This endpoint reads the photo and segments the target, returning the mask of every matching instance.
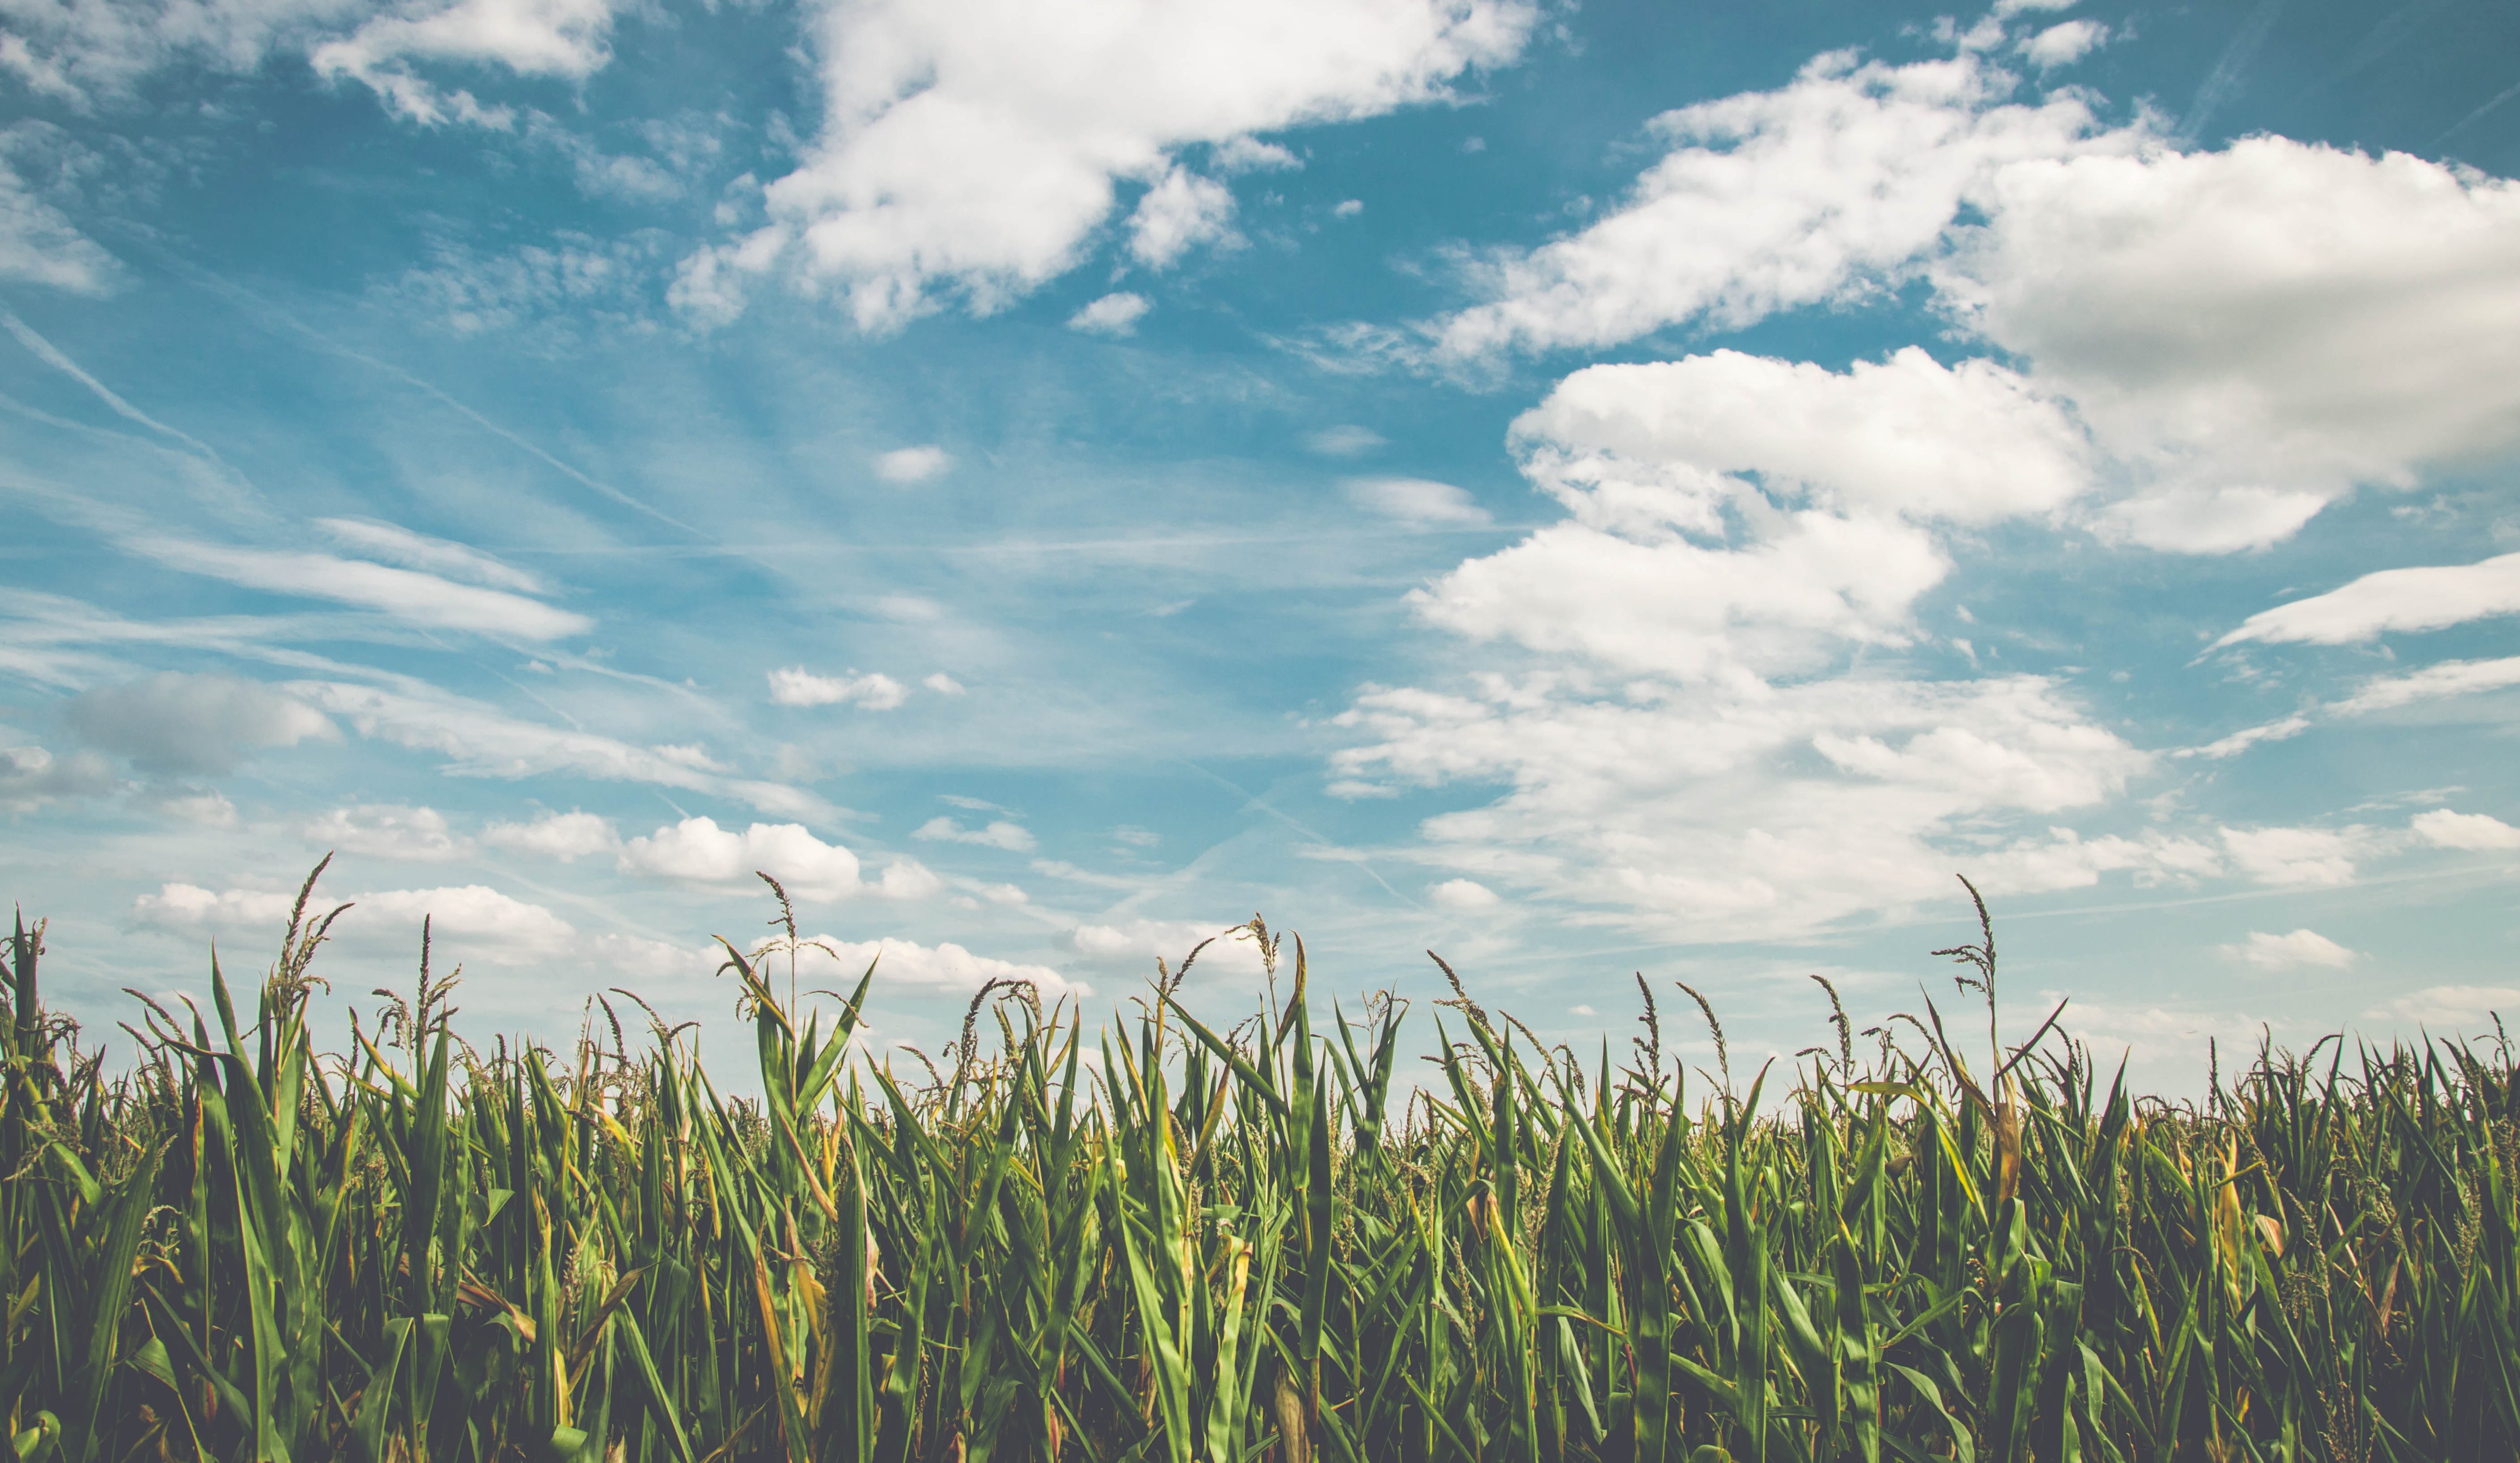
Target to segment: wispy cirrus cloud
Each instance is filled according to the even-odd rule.
[[[552,641],[581,635],[594,628],[594,619],[510,592],[452,581],[430,573],[311,552],[255,549],[146,534],[127,541],[128,549],[175,568],[270,594],[316,598],[376,610],[418,625],[536,641]]]
[[[2243,643],[2339,644],[2372,641],[2385,634],[2430,631],[2480,619],[2520,613],[2520,553],[2466,564],[2398,568],[2366,574],[2338,589],[2258,612],[2214,643],[2217,649]]]

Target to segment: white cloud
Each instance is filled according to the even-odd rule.
[[[619,856],[619,865],[626,870],[690,882],[726,883],[752,878],[757,871],[778,877],[793,896],[814,900],[841,898],[859,892],[860,862],[847,848],[824,843],[800,824],[752,824],[742,832],[721,828],[713,820],[699,816],[626,841]]]
[[[315,519],[315,526],[336,542],[363,554],[421,572],[527,595],[548,595],[549,589],[539,579],[466,545],[422,535],[389,523],[366,519],[332,517]]]
[[[798,666],[774,670],[767,675],[773,702],[797,708],[849,703],[871,711],[894,710],[905,702],[910,692],[898,682],[878,672],[835,678],[808,672]]]
[[[874,461],[878,476],[888,482],[907,485],[928,481],[944,473],[952,466],[952,458],[939,445],[923,444],[891,450],[878,455]]]
[[[1594,526],[1631,532],[1721,532],[1717,510],[1743,493],[1743,483],[1725,474],[1759,473],[1771,499],[1838,510],[1978,525],[2060,509],[2089,486],[2091,475],[2082,435],[2066,412],[2010,370],[1977,359],[1947,368],[1912,345],[1880,362],[1856,362],[1845,372],[1723,350],[1676,361],[1591,367],[1571,375],[1513,424],[1512,437],[1533,479]]]
[[[1332,207],[1332,215],[1339,218],[1354,217],[1362,213],[1365,205],[1361,200],[1351,199],[1343,200]]]
[[[469,842],[453,834],[443,815],[428,807],[362,804],[335,808],[308,822],[301,832],[309,841],[339,853],[417,862],[445,862],[470,853]]]
[[[575,811],[564,814],[546,812],[529,822],[494,822],[481,829],[480,840],[488,846],[546,856],[563,863],[615,851],[621,843],[610,821],[596,815]]]
[[[921,826],[912,836],[926,841],[947,841],[995,848],[1012,852],[1032,852],[1037,846],[1034,836],[1019,824],[1004,820],[994,820],[979,828],[966,829],[951,818],[939,816]]]
[[[1230,925],[1136,918],[1120,925],[1081,924],[1068,932],[1067,941],[1084,957],[1110,964],[1151,971],[1158,956],[1177,972],[1183,958],[1207,941],[1192,967],[1193,973],[1256,976],[1262,971],[1262,961],[1255,943],[1227,935]]]
[[[1509,350],[1605,346],[1687,322],[1737,327],[1778,310],[1879,292],[1922,276],[1958,325],[2022,363],[2028,383],[2087,425],[2118,500],[2088,517],[2103,533],[2175,552],[2226,553],[2276,543],[2358,484],[2405,486],[2428,465],[2484,461],[2520,445],[2520,377],[2509,343],[2520,334],[2520,185],[2396,153],[2377,157],[2276,137],[2251,137],[2215,152],[2182,152],[2141,112],[2132,125],[2102,129],[2082,91],[2061,88],[2031,104],[1988,49],[2002,27],[1958,33],[1952,58],[1894,66],[1837,52],[1815,60],[1788,87],[1696,106],[1657,119],[1653,131],[1673,145],[1614,209],[1583,230],[1531,250],[1473,259],[1466,273],[1484,300],[1407,335],[1359,329],[1352,339],[1402,359],[1472,367]],[[2018,39],[2023,54],[2044,66],[2099,38],[2074,22]]]
[[[1138,323],[1151,308],[1151,303],[1146,296],[1133,292],[1121,291],[1102,295],[1077,310],[1067,321],[1070,330],[1118,336],[1134,334]]]
[[[576,930],[550,910],[478,884],[324,896],[310,906],[319,914],[344,902],[352,907],[335,926],[336,939],[372,944],[407,942],[415,953],[424,919],[428,920],[442,969],[461,961],[508,965],[539,965],[580,950]],[[234,889],[215,891],[185,882],[170,882],[134,900],[134,919],[142,925],[172,932],[241,932],[278,938],[295,902],[293,893]]]
[[[1144,180],[1161,198],[1135,236],[1145,258],[1169,258],[1217,218],[1221,186],[1179,170],[1182,151],[1300,124],[1360,118],[1443,96],[1452,77],[1514,59],[1536,18],[1532,7],[1508,0],[1293,0],[1264,8],[1190,6],[1165,0],[1054,0],[1012,7],[996,0],[871,0],[825,9],[816,38],[827,115],[800,167],[766,191],[771,223],[750,237],[695,257],[686,268],[679,299],[717,320],[738,306],[742,280],[791,262],[806,288],[835,288],[861,330],[890,330],[958,296],[986,313],[1074,266],[1113,208],[1119,180]]]
[[[256,550],[157,537],[131,539],[125,547],[175,568],[268,593],[324,599],[378,610],[418,625],[545,642],[579,635],[593,628],[593,619],[508,592],[453,582],[428,573],[308,552]]]
[[[1784,515],[1766,541],[1742,550],[1707,549],[1678,538],[1645,544],[1578,523],[1553,524],[1494,554],[1465,562],[1410,598],[1426,620],[1480,641],[1510,640],[1542,654],[1576,654],[1614,668],[1697,679],[1746,664],[1770,671],[1809,667],[1836,642],[1902,643],[1910,603],[1944,578],[1949,563],[1929,533],[1893,522],[1808,511]]]
[[[64,709],[65,720],[85,741],[129,759],[140,771],[162,776],[213,776],[231,773],[254,752],[311,740],[338,741],[340,733],[325,713],[281,689],[231,677],[164,672],[125,685],[91,689],[72,699]]]
[[[768,813],[812,814],[821,806],[813,796],[783,784],[726,777],[660,749],[635,746],[606,735],[520,721],[491,707],[411,682],[389,688],[334,682],[298,682],[284,687],[326,711],[346,718],[361,734],[448,757],[447,771],[456,775],[518,778],[562,772],[602,779],[647,783],[735,797]]]
[[[1456,878],[1432,885],[1427,892],[1430,899],[1440,907],[1461,911],[1469,911],[1495,908],[1501,903],[1500,897],[1487,886],[1466,878]]]
[[[2109,29],[2095,21],[2078,19],[2049,26],[2022,39],[2015,48],[2025,61],[2044,71],[2077,62],[2109,39]]]
[[[119,266],[109,253],[80,232],[64,210],[37,193],[5,155],[0,153],[0,280],[45,286],[81,294],[103,294],[118,276]],[[7,60],[8,38],[0,36],[0,64]],[[15,7],[0,7],[0,15],[7,15]],[[10,135],[0,131],[0,144]]]
[[[2274,722],[2245,729],[2201,746],[2181,749],[2171,754],[2176,757],[2201,757],[2217,760],[2228,759],[2263,742],[2288,739],[2308,730],[2313,724],[2307,716],[2293,715]]]
[[[802,825],[754,823],[739,832],[700,816],[657,828],[652,834],[631,838],[622,845],[618,863],[624,870],[692,883],[725,884],[751,880],[758,871],[776,876],[795,899],[819,902],[871,893],[893,899],[919,899],[935,893],[941,882],[916,861],[897,861],[873,885],[861,881],[861,862],[847,847],[825,843]]]
[[[940,695],[959,696],[966,693],[966,687],[945,672],[936,672],[922,679],[921,685]]]
[[[1307,434],[1303,441],[1308,450],[1323,457],[1351,458],[1360,456],[1386,445],[1388,440],[1381,434],[1364,425],[1349,423],[1326,427]]]
[[[1301,160],[1285,147],[1244,136],[1228,139],[1211,147],[1209,154],[1210,166],[1216,172],[1227,175],[1257,171],[1297,170],[1303,166]]]
[[[411,121],[432,126],[453,120],[504,129],[514,122],[511,109],[483,106],[468,90],[443,91],[412,70],[414,61],[477,66],[494,63],[518,74],[582,81],[607,63],[613,13],[609,0],[456,0],[453,4],[410,6],[370,18],[349,36],[316,46],[309,57],[316,73],[327,78],[352,77],[373,89],[388,110]]]
[[[1694,319],[1736,328],[1779,310],[1858,293],[1937,246],[1959,208],[2006,162],[2133,146],[2132,134],[2100,132],[2080,94],[2059,94],[2035,105],[2011,102],[2017,79],[1974,51],[1896,67],[1840,51],[1816,58],[1782,90],[1735,96],[1664,113],[1647,130],[1673,149],[1643,173],[1622,204],[1579,233],[1525,252],[1502,252],[1474,263],[1470,280],[1487,300],[1434,324],[1432,348],[1440,361],[1470,362],[1505,350],[1606,346]]]
[[[2440,1033],[2480,1034],[2495,1028],[2494,1014],[2507,1011],[2520,1017],[2520,989],[2466,985],[2440,985],[2427,987],[2365,1011],[2365,1021],[2390,1021],[2409,1026],[2418,1026]]]
[[[2437,847],[2474,851],[2495,851],[2520,849],[2520,829],[2488,815],[2458,813],[2445,808],[2417,815],[2410,821],[2410,830],[2425,842]]]
[[[2356,873],[2355,860],[2360,840],[2350,834],[2315,828],[2278,826],[2250,829],[2228,827],[2220,829],[2223,843],[2241,872],[2261,883],[2279,885],[2334,886],[2352,883]]]
[[[325,25],[343,22],[369,9],[373,0],[125,0],[121,3],[52,3],[48,0],[7,0],[0,4],[0,68],[16,74],[30,90],[75,105],[127,92],[140,78],[179,59],[234,74],[251,70],[272,48],[302,42]]]
[[[616,981],[671,981],[712,975],[724,957],[717,946],[683,947],[636,936],[608,933],[596,936],[584,944],[595,965]]]
[[[1783,686],[1726,680],[1684,688],[1629,682],[1598,689],[1572,676],[1486,676],[1463,694],[1416,689],[1369,690],[1336,723],[1361,736],[1330,763],[1346,789],[1503,785],[1497,801],[1426,819],[1414,857],[1487,884],[1510,884],[1575,909],[1579,919],[1612,922],[1670,939],[1729,941],[1799,938],[1855,915],[1947,897],[1952,871],[1969,871],[1988,887],[2015,892],[2085,885],[2113,870],[2151,880],[2189,877],[2214,855],[2177,840],[2080,840],[2046,825],[2048,816],[2112,799],[2151,759],[2087,719],[2049,681],[2032,676],[1939,684],[1847,675]]]
[[[1344,485],[1351,500],[1371,511],[1412,526],[1486,526],[1492,521],[1490,514],[1464,490],[1449,483],[1419,478],[1385,476],[1351,478]]]
[[[632,329],[648,307],[646,297],[662,241],[649,232],[602,241],[574,231],[562,231],[545,243],[480,249],[443,238],[428,244],[426,264],[414,266],[392,282],[372,285],[372,296],[459,336],[513,331],[533,332],[545,343],[572,342],[589,330],[614,325]]]
[[[695,742],[686,744],[656,744],[648,749],[654,755],[676,766],[707,773],[725,772],[725,766],[710,755],[704,744]]]
[[[1987,217],[1935,272],[1943,299],[1987,339],[2033,361],[2033,379],[2072,401],[2103,441],[2153,482],[2120,518],[2137,539],[2162,548],[2225,551],[2250,538],[2269,543],[2358,483],[2405,484],[2425,464],[2473,460],[2520,445],[2520,381],[2511,342],[2520,335],[2520,187],[2396,153],[2378,157],[2262,135],[2208,154],[2158,147],[2016,163],[1996,171],[1976,196]]]
[[[1237,205],[1231,191],[1219,183],[1176,166],[1167,170],[1145,195],[1129,219],[1130,252],[1141,263],[1157,270],[1168,268],[1195,246],[1232,241],[1231,221]]]
[[[854,943],[827,936],[819,938],[836,953],[842,966],[854,975],[873,964],[878,989],[911,989],[945,994],[968,995],[992,980],[1012,980],[1035,986],[1047,1003],[1062,996],[1091,997],[1092,987],[1046,966],[976,954],[960,945],[948,942],[929,947],[898,938]]]
[[[942,879],[917,860],[905,858],[888,863],[874,891],[886,900],[914,901],[931,898],[944,888]]]
[[[2520,554],[2511,554],[2465,565],[2426,566],[2384,570],[2364,575],[2338,589],[2261,611],[2216,643],[2217,648],[2247,641],[2337,644],[2374,640],[2385,633],[2429,631],[2483,618],[2520,613]]]
[[[2303,928],[2281,935],[2252,931],[2243,943],[2221,948],[2230,956],[2264,971],[2282,971],[2308,967],[2343,969],[2355,963],[2358,953],[2310,929]]]
[[[1509,639],[1541,653],[1576,653],[1608,666],[1685,677],[1811,668],[1845,643],[1905,644],[1912,603],[1950,571],[1937,527],[2057,510],[2089,481],[2071,421],[2006,370],[1978,361],[1948,369],[1913,349],[1841,373],[1725,351],[1669,363],[1590,367],[1569,377],[1514,423],[1511,440],[1527,475],[1573,514],[1499,553],[1463,563],[1412,598],[1428,620],[1481,640]]]
[[[114,781],[110,764],[95,752],[78,751],[62,758],[37,745],[0,746],[0,809],[22,813],[47,803],[100,795],[112,789]]]
[[[276,936],[285,924],[294,900],[290,894],[237,889],[214,891],[185,882],[166,882],[157,894],[142,894],[134,902],[134,917],[140,924],[162,929],[267,930]]]
[[[364,930],[382,919],[415,936],[426,918],[443,955],[502,965],[536,965],[577,946],[576,930],[550,910],[478,884],[462,886],[351,895],[354,909],[342,918],[342,927]]]
[[[145,805],[167,817],[206,827],[229,829],[237,827],[240,821],[235,806],[225,795],[213,790],[161,789],[144,797]]]
[[[2498,690],[2520,684],[2520,656],[2496,659],[2444,662],[2402,677],[2376,678],[2366,683],[2334,708],[2342,715],[2360,715],[2391,710],[2419,701]]]

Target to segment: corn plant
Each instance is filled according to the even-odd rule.
[[[1711,1004],[1718,1070],[1694,1075],[1667,1056],[1646,982],[1646,1033],[1622,1053],[1551,1047],[1454,976],[1418,1063],[1396,997],[1317,1009],[1302,941],[1250,923],[1275,994],[1238,1026],[1202,1022],[1181,997],[1192,960],[1162,967],[1134,1016],[1102,1024],[1005,982],[977,992],[951,1049],[871,1055],[857,1040],[872,968],[822,1017],[796,996],[797,934],[722,953],[758,1063],[735,1088],[711,1080],[690,1038],[627,993],[608,993],[574,1044],[468,1043],[424,947],[418,988],[321,1051],[312,1025],[329,924],[308,879],[274,962],[243,998],[213,961],[207,1011],[142,998],[118,1063],[41,1000],[42,925],[15,927],[0,1020],[0,1407],[20,1460],[358,1460],[362,1463],[1311,1463],[2167,1460],[2453,1463],[2520,1456],[2520,1255],[2512,1174],[2520,1148],[2520,1072],[2505,1042],[2261,1049],[2200,1105],[2134,1095],[2050,1015],[2021,1043],[2002,1039],[1993,922],[1951,951],[1987,1031],[1959,1038],[1935,1002],[1859,1034],[1828,991],[1833,1040],[1735,1083]]]

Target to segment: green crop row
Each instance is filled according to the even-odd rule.
[[[633,1043],[608,1005],[573,1051],[465,1044],[430,976],[337,1054],[318,1054],[307,1021],[326,926],[302,899],[249,1013],[215,975],[212,1011],[137,1007],[138,1055],[111,1071],[38,995],[41,931],[20,928],[10,951],[0,1119],[0,1400],[18,1458],[655,1463],[1076,1460],[1110,1463],[1508,1460],[2500,1460],[2520,1456],[2520,1287],[2512,1175],[2520,1085],[2507,1044],[2260,1053],[2201,1106],[2133,1097],[2051,1019],[2018,1046],[1996,1035],[1994,934],[1954,951],[1988,1030],[1961,1041],[1934,1008],[1832,1041],[1733,1088],[1729,1070],[1688,1088],[1654,1026],[1618,1059],[1551,1048],[1455,985],[1422,1084],[1399,1072],[1404,1005],[1383,996],[1317,1026],[1301,944],[1249,925],[1284,997],[1227,1032],[1193,1020],[1165,970],[1129,1023],[1096,1033],[1019,985],[982,990],[956,1046],[911,1075],[851,1044],[864,979],[829,1027],[797,1014],[794,936],[725,955],[758,1046],[757,1099],[723,1094],[662,1020]]]

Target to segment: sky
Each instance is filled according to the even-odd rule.
[[[1712,1055],[1673,982],[1702,990],[1749,1059],[1827,1041],[1825,975],[1860,1027],[1959,998],[1935,951],[1975,935],[1963,874],[1992,904],[2012,1030],[2069,1000],[2063,1025],[2165,1090],[2195,1084],[2209,1049],[2486,1031],[2520,1008],[2511,888],[2519,870],[2520,10],[2492,0],[2171,5],[1548,4],[1535,0],[0,0],[0,878],[50,929],[47,995],[105,1031],[131,1001],[267,967],[299,881],[330,851],[318,907],[351,901],[319,963],[340,1003],[412,983],[425,917],[468,1028],[565,1041],[615,986],[742,1054],[717,947],[765,939],[777,876],[811,937],[800,984],[844,987],[875,959],[869,1045],[938,1047],[984,981],[1021,979],[1103,1020],[1196,945],[1255,913],[1304,937],[1316,999],[1395,989],[1430,1040],[1436,953],[1549,1042],[1626,1043],[1647,980],[1685,1057]],[[1199,956],[1186,998],[1230,1018],[1265,985],[1256,945],[1228,938]]]

